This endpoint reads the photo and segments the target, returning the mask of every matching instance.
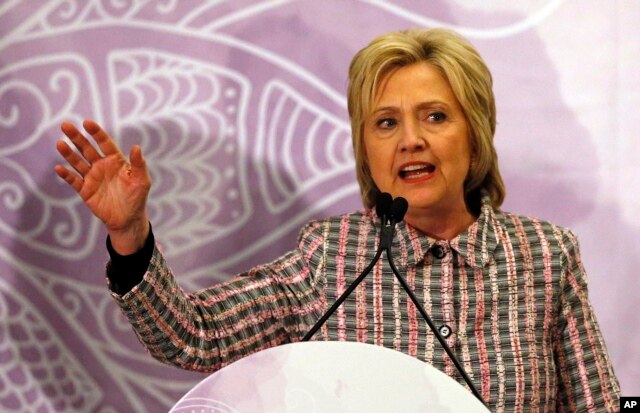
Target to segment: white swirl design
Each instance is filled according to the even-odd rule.
[[[424,1],[361,0],[352,2],[161,0],[6,0],[0,2],[0,411],[92,411],[104,413],[165,411],[202,377],[159,364],[144,352],[106,290],[104,278],[104,230],[76,196],[51,170],[60,160],[54,149],[63,119],[79,124],[88,117],[104,125],[126,152],[135,143],[141,144],[154,180],[149,209],[156,236],[185,290],[199,289],[279,255],[294,246],[295,234],[310,218],[361,208],[354,171],[344,86],[350,56],[379,33],[401,27],[442,26],[454,28],[477,44],[492,70],[499,107],[498,145],[502,170],[510,190],[506,208],[578,227],[591,279],[591,293],[613,360],[637,360],[638,334],[616,338],[618,327],[633,324],[637,300],[633,288],[611,290],[606,275],[615,274],[617,285],[636,285],[629,268],[636,268],[638,228],[636,183],[638,82],[636,78],[638,29],[633,19],[640,11],[635,2],[621,2],[593,13],[594,3],[551,0],[528,4],[456,1],[426,6]],[[180,412],[235,413],[235,408],[211,399],[190,400]],[[626,392],[634,393],[634,362],[615,366]],[[298,411],[314,409],[303,394],[288,394],[289,409]],[[580,21],[566,37],[567,21]],[[598,203],[585,193],[598,193]]]

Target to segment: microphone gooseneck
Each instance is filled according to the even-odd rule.
[[[399,271],[395,265],[391,252],[391,248],[387,248],[387,259],[392,270],[392,271],[413,303],[420,313],[423,318],[427,323],[430,329],[435,336],[458,371],[471,391],[478,400],[486,406],[485,402],[463,367],[436,327],[428,314],[404,278],[400,275]]]
[[[371,271],[385,249],[383,242],[389,237],[384,235],[386,228],[391,228],[387,221],[390,216],[390,212],[393,206],[393,199],[391,195],[387,193],[380,193],[376,200],[376,214],[380,217],[381,225],[381,242],[377,249],[375,256],[369,264],[356,279],[349,286],[344,292],[315,324],[303,338],[301,342],[309,341],[313,336],[321,327],[326,321]],[[393,233],[390,234],[392,238]]]

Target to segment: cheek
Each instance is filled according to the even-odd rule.
[[[366,157],[371,177],[378,188],[383,191],[389,191],[389,182],[391,178],[389,172],[390,169],[389,158],[383,149],[381,145],[365,145],[365,151]]]
[[[365,155],[372,163],[374,160],[378,163],[390,162],[393,161],[394,153],[392,142],[388,140],[384,139],[377,139],[373,138],[368,140],[366,138],[364,143]]]
[[[459,179],[463,181],[467,178],[470,169],[471,163],[470,152],[464,152],[460,154],[456,167],[458,171]]]
[[[383,174],[387,171],[390,170],[393,162],[393,156],[389,154],[388,148],[385,148],[385,146],[378,143],[376,144],[370,144],[365,146],[365,155],[368,162],[371,173],[375,176]]]
[[[452,144],[450,140],[449,143],[438,148],[433,148],[434,155],[438,158],[441,163],[442,172],[452,178],[455,176],[456,179],[460,178],[466,178],[470,165],[471,155],[469,147],[464,144]]]

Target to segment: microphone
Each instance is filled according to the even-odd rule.
[[[385,192],[378,194],[376,201],[376,212],[378,216],[381,220],[382,225],[385,225],[387,222],[387,215],[391,208],[393,201],[393,197],[388,193]]]
[[[402,221],[408,209],[408,203],[405,198],[401,197],[396,197],[393,201],[391,205],[389,214],[390,214],[392,218],[396,223]]]
[[[405,198],[399,197],[393,199],[389,193],[380,193],[376,200],[376,214],[380,217],[381,223],[380,243],[373,259],[360,275],[346,290],[303,338],[303,342],[308,341],[371,271],[383,252],[386,251],[387,260],[392,271],[433,333],[436,337],[474,395],[486,406],[479,392],[454,354],[411,289],[404,278],[400,274],[394,262],[391,249],[396,224],[402,221],[408,209],[408,203]]]
[[[380,244],[379,249],[388,250],[388,255],[390,250],[395,230],[395,225],[399,222],[401,222],[408,208],[408,202],[403,197],[398,197],[393,200],[390,205],[388,214],[390,219],[388,223],[383,223],[381,229]]]

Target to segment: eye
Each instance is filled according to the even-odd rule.
[[[397,125],[397,121],[395,119],[391,118],[383,118],[376,121],[376,126],[383,129],[388,129],[392,128]]]
[[[445,113],[441,112],[435,112],[428,115],[428,119],[434,122],[439,123],[443,122],[447,117]]]

